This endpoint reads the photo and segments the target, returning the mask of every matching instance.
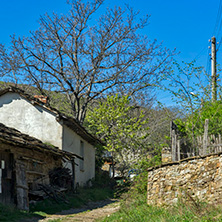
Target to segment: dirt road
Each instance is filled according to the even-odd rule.
[[[111,214],[119,210],[119,204],[120,203],[115,200],[103,200],[105,201],[94,202],[90,202],[85,206],[81,208],[72,209],[60,212],[60,213],[54,215],[50,215],[44,219],[38,220],[38,222],[51,222],[49,221],[70,222],[74,221],[89,222],[94,221],[97,219],[102,218]]]

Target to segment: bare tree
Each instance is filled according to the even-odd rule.
[[[149,17],[139,18],[139,14],[131,8],[127,6],[123,9],[119,7],[111,9],[106,9],[102,15],[98,11],[105,0],[95,0],[84,3],[80,0],[74,0],[68,3],[71,9],[67,15],[60,15],[54,14],[50,16],[48,14],[40,18],[40,26],[35,32],[31,32],[29,37],[19,38],[12,36],[11,47],[7,49],[3,46],[0,47],[0,70],[3,76],[11,75],[24,84],[29,81],[43,93],[47,93],[42,89],[49,89],[66,94],[71,105],[74,117],[82,123],[84,120],[88,106],[94,100],[105,94],[109,94],[115,92],[131,95],[143,92],[153,86],[161,73],[167,73],[167,66],[173,53],[164,48],[155,41],[150,41],[147,37],[138,33],[147,25]]]

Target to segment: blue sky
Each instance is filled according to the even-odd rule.
[[[133,7],[135,9],[140,11],[141,15],[148,14],[150,15],[150,24],[142,31],[151,39],[156,39],[168,48],[173,49],[175,48],[180,53],[176,58],[180,61],[185,61],[189,62],[197,57],[198,66],[199,65],[207,66],[209,39],[214,35],[216,35],[218,43],[222,35],[222,30],[218,33],[214,33],[215,24],[217,20],[217,16],[220,0],[185,0],[135,0],[107,0],[103,7],[116,5],[120,6],[126,3]],[[67,13],[68,7],[65,0],[0,0],[0,24],[1,30],[0,39],[0,43],[8,45],[10,41],[10,35],[23,36],[27,36],[30,30],[35,30],[38,26],[38,20],[41,15],[54,12],[61,13]],[[162,99],[159,95],[159,99],[163,101],[166,100],[169,102],[169,94],[162,94]],[[218,63],[222,63],[222,57],[221,49],[218,53]]]

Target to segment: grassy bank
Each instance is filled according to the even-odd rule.
[[[72,193],[68,193],[63,196],[59,202],[55,202],[55,201],[51,199],[47,199],[42,201],[37,202],[35,205],[31,205],[30,208],[30,212],[21,211],[16,209],[12,207],[5,206],[0,204],[0,221],[9,222],[22,221],[25,219],[33,217],[38,217],[43,218],[48,214],[52,214],[65,210],[72,208],[77,208],[82,206],[90,201],[97,201],[102,200],[113,197],[113,191],[109,188],[102,188],[104,189],[96,188],[90,188],[86,189],[79,189],[77,194]]]
[[[133,222],[137,221],[138,222],[150,221],[148,222],[178,222],[182,221],[193,222],[197,222],[201,221],[203,222],[218,221],[222,221],[222,206],[215,206],[204,203],[187,203],[179,202],[173,206],[164,207],[150,206],[146,205],[146,199],[143,194],[135,199],[127,200],[125,200],[122,202],[120,211],[109,216],[100,221],[107,222],[114,222],[120,221]]]
[[[33,217],[42,217],[37,213],[30,213],[23,211],[18,210],[13,207],[7,206],[0,204],[0,221],[8,222],[23,221],[21,220]]]
[[[85,204],[86,204],[90,201],[97,201],[102,200],[113,197],[113,191],[109,188],[102,188],[104,189],[96,188],[90,188],[86,189],[79,189],[78,193],[77,194],[71,193],[66,194],[62,200],[58,202],[53,201],[55,200],[48,199],[39,202],[35,205],[32,205],[30,208],[31,212],[42,212],[42,214],[46,213],[47,214],[52,214],[65,210],[72,208],[76,208],[80,207]]]
[[[125,221],[128,222],[142,222],[146,221],[153,222],[188,222],[199,222],[222,221],[222,205],[218,205],[216,206],[201,202],[197,200],[189,200],[179,199],[178,203],[174,205],[168,206],[160,206],[162,207],[154,206],[148,206],[146,202],[147,193],[146,189],[147,179],[147,174],[144,170],[144,173],[139,175],[134,182],[131,187],[129,191],[122,196],[121,207],[119,211],[100,221],[109,222]]]

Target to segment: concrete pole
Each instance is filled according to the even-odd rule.
[[[215,102],[217,99],[217,87],[216,70],[216,38],[214,37],[212,37],[211,42],[211,69],[212,85],[212,90],[211,94],[212,92],[211,98],[212,102]]]

